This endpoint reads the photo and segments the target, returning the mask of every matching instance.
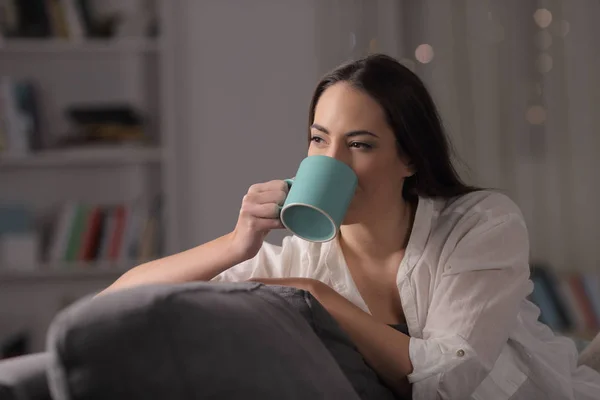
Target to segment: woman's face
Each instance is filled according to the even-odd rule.
[[[358,223],[370,214],[380,214],[401,201],[404,178],[414,174],[407,162],[399,157],[394,134],[387,122],[382,107],[370,96],[344,82],[340,82],[333,85],[324,91],[316,106],[314,120],[310,130],[311,140],[308,155],[324,155],[338,159],[351,167],[358,177],[358,187],[343,224]]]

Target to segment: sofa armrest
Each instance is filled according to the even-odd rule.
[[[359,396],[332,355],[300,312],[287,301],[262,284],[248,282],[224,284],[189,282],[182,284],[163,284],[141,285],[93,298],[84,298],[65,309],[53,320],[47,336],[47,347],[50,357],[48,372],[50,392],[57,399],[108,399],[112,400],[213,398],[222,400],[239,398],[302,400],[332,399],[359,400]]]
[[[3,400],[52,400],[47,383],[46,370],[49,360],[49,355],[45,353],[38,353],[30,355],[15,357],[0,361],[0,398]]]

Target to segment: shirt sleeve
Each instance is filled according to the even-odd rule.
[[[519,212],[512,212],[475,222],[467,219],[458,233],[461,237],[445,262],[439,282],[433,291],[422,338],[410,338],[409,354],[414,370],[407,379],[413,384],[413,399],[466,399],[471,395],[491,370],[517,321],[520,305],[530,291],[529,280],[529,246],[527,229]]]
[[[294,256],[297,251],[293,237],[284,237],[281,247],[267,242],[264,242],[256,256],[248,260],[236,265],[213,278],[210,282],[239,282],[254,278],[281,278],[289,275],[289,271],[293,262],[298,258]]]

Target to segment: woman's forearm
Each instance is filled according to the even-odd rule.
[[[411,388],[406,377],[412,372],[413,368],[409,355],[409,344],[410,338],[406,335],[383,323],[379,322],[343,297],[337,296],[335,301],[323,301],[324,305],[342,328],[351,338],[367,362],[396,394],[403,396],[410,394]]]
[[[178,283],[192,281],[206,281],[210,280],[222,272],[245,260],[244,256],[231,247],[231,233],[212,241],[189,250],[142,264],[130,270],[124,274],[100,294],[111,291],[144,284],[155,283]]]

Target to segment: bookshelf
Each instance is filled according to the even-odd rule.
[[[5,282],[19,282],[23,283],[39,281],[74,281],[82,279],[89,279],[104,278],[115,279],[131,268],[133,265],[137,265],[138,261],[126,261],[128,262],[108,263],[97,262],[91,263],[79,263],[55,265],[53,264],[40,264],[26,267],[32,270],[23,269],[7,270],[0,271],[0,281]]]
[[[52,150],[41,151],[34,154],[19,155],[13,156],[0,154],[0,169],[35,168],[45,168],[49,167],[64,168],[72,168],[88,166],[96,166],[94,167],[151,163],[161,163],[163,155],[161,147],[137,147],[110,147]]]
[[[0,55],[8,56],[12,54],[59,54],[96,53],[114,53],[116,56],[122,53],[126,54],[139,53],[159,53],[159,45],[158,41],[151,39],[120,39],[104,40],[96,39],[73,41],[75,40],[55,39],[5,39],[0,41]]]
[[[596,271],[557,271],[545,265],[533,263],[531,270],[531,279],[534,286],[529,299],[541,310],[539,320],[544,323],[556,333],[568,336],[579,341],[590,341],[597,335],[600,329],[600,274]]]
[[[167,253],[172,246],[176,224],[166,216],[172,214],[175,157],[171,148],[172,114],[172,59],[169,48],[171,38],[163,30],[157,34],[118,34],[113,38],[103,38],[87,35],[62,39],[53,34],[35,38],[3,35],[0,28],[0,125],[0,191],[0,207],[16,207],[27,211],[36,241],[35,256],[8,265],[0,255],[0,313],[31,334],[31,352],[43,348],[47,326],[59,310],[76,299],[103,289],[125,272],[144,261],[141,248],[153,259]],[[122,140],[82,140],[65,144],[64,139],[88,131],[81,129],[85,124],[75,119],[72,109],[101,108],[122,108],[128,106],[142,121],[124,131],[128,136]],[[6,83],[31,83],[35,90],[35,112],[30,115],[34,128],[17,131],[28,139],[16,147],[14,125],[6,125]],[[67,207],[86,207],[83,227],[76,231],[74,219],[70,224],[71,228],[59,251],[53,250],[61,221]],[[140,206],[152,219],[154,236],[142,246],[144,233],[148,228],[148,218],[139,216],[135,228],[128,226],[128,215],[132,222]],[[135,15],[130,8],[143,3],[136,0],[124,0],[119,2],[96,2],[99,7],[122,7],[127,15]],[[114,209],[127,210],[122,223],[122,236],[115,240]],[[157,27],[169,10],[169,3],[158,1],[155,8]],[[110,228],[114,234],[103,242],[114,242],[113,251],[101,252],[102,234]],[[91,211],[103,210],[93,226],[102,228],[91,228]],[[111,135],[116,131],[113,120],[105,130]],[[58,0],[62,4],[82,2],[86,0]],[[2,248],[2,228],[0,224],[0,254]],[[6,126],[13,127],[8,140]],[[119,255],[113,254],[116,248],[121,249]],[[74,235],[81,238],[73,243]]]

